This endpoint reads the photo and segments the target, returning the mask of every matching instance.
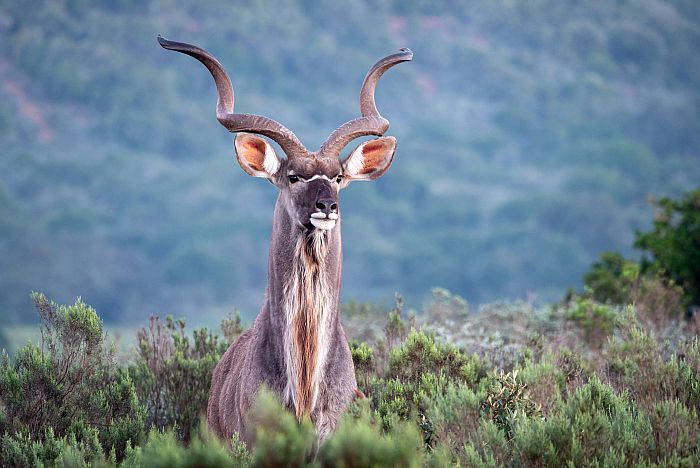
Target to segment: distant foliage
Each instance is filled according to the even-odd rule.
[[[666,197],[662,198],[655,202],[657,210],[652,231],[638,233],[634,246],[651,254],[651,258],[645,257],[642,262],[643,271],[658,272],[668,277],[683,288],[690,303],[700,306],[700,187],[694,191],[686,193],[683,197],[677,200]]]
[[[669,324],[677,322],[682,316],[687,315],[690,320],[682,325],[692,330],[700,329],[700,318],[694,317],[692,311],[700,302],[700,196],[700,189],[682,195],[681,199],[662,198],[654,203],[657,210],[652,231],[637,233],[634,246],[646,252],[640,262],[628,259],[615,252],[604,252],[584,276],[585,289],[582,296],[593,301],[617,305],[633,303],[637,306],[637,317],[660,333],[670,333]],[[565,302],[574,298],[571,293]]]
[[[80,289],[109,321],[139,322],[144,311],[163,307],[191,317],[235,302],[249,312],[257,309],[264,279],[274,188],[259,180],[251,180],[234,165],[231,140],[214,118],[214,89],[208,72],[187,58],[159,48],[155,34],[198,44],[213,52],[227,69],[235,86],[237,111],[269,115],[297,133],[308,148],[316,148],[338,124],[359,115],[357,91],[366,70],[379,58],[406,45],[415,52],[414,62],[391,71],[377,89],[377,101],[399,143],[395,161],[385,178],[344,191],[344,290],[347,296],[366,301],[403,290],[407,304],[420,304],[427,288],[439,284],[476,304],[535,292],[540,300],[553,301],[580,278],[601,251],[626,251],[635,228],[646,229],[648,216],[640,207],[649,193],[675,196],[696,186],[700,165],[700,57],[697,34],[700,18],[695,0],[589,1],[494,1],[358,0],[343,2],[298,0],[241,2],[184,0],[118,0],[103,2],[80,0],[6,0],[0,13],[0,36],[3,41],[0,98],[0,256],[9,267],[0,271],[0,313],[17,323],[30,316],[25,295],[37,283],[56,296]]]

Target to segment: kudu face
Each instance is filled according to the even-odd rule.
[[[320,157],[316,154],[288,159],[279,159],[270,144],[261,138],[245,133],[239,133],[235,141],[236,155],[240,165],[250,175],[266,178],[281,190],[280,201],[283,205],[288,216],[298,226],[309,231],[314,229],[330,230],[335,227],[340,216],[338,195],[340,190],[348,185],[351,180],[365,180],[374,179],[382,175],[391,164],[396,147],[396,140],[392,137],[381,138],[361,144],[343,163],[336,157]]]
[[[360,94],[360,108],[362,116],[345,123],[333,132],[317,151],[311,153],[290,130],[272,119],[257,115],[233,113],[234,95],[230,79],[218,60],[206,51],[190,44],[170,41],[158,36],[158,41],[162,47],[192,56],[206,66],[214,78],[218,93],[216,115],[220,123],[230,131],[238,133],[235,143],[237,160],[245,172],[253,176],[267,178],[282,191],[280,199],[284,204],[287,213],[294,222],[308,229],[332,230],[339,220],[338,192],[352,180],[369,180],[379,178],[391,164],[397,141],[392,137],[384,137],[362,143],[343,161],[339,160],[340,153],[347,144],[356,138],[369,135],[382,136],[389,127],[389,122],[380,115],[376,107],[374,92],[378,81],[384,72],[398,63],[412,60],[413,53],[408,49],[401,49],[399,53],[388,56],[377,62],[369,71],[364,79]],[[250,133],[261,134],[278,142],[287,159],[280,159],[267,141]]]

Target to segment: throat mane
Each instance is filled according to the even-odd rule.
[[[331,302],[325,261],[328,250],[328,236],[325,231],[313,230],[310,234],[302,233],[298,238],[293,256],[291,272],[284,286],[284,303],[286,322],[284,341],[287,382],[285,390],[285,400],[294,407],[297,418],[310,417],[316,403],[328,346],[328,324]]]

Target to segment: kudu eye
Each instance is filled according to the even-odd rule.
[[[299,177],[295,175],[290,175],[288,176],[290,183],[292,183],[293,184],[299,181]]]

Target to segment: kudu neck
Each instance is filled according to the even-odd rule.
[[[285,402],[293,409],[298,419],[311,416],[316,404],[327,358],[337,341],[339,327],[338,318],[341,260],[340,227],[338,222],[334,229],[325,231],[317,230],[309,231],[300,226],[285,209],[284,200],[281,195],[276,204],[270,251],[270,280],[268,286],[269,318],[278,335],[270,338],[279,343],[286,372],[286,382],[283,393]]]
[[[319,271],[325,275],[325,281],[328,287],[327,293],[332,307],[331,313],[336,316],[339,300],[342,263],[341,223],[339,219],[334,229],[327,231],[320,231],[310,232],[301,226],[296,220],[291,217],[284,205],[285,201],[280,194],[275,205],[269,253],[268,272],[268,301],[273,315],[283,314],[285,286],[294,272],[294,264],[299,261],[299,242],[305,243],[309,250],[317,250],[315,259],[318,263]],[[322,240],[317,237],[324,236]]]

